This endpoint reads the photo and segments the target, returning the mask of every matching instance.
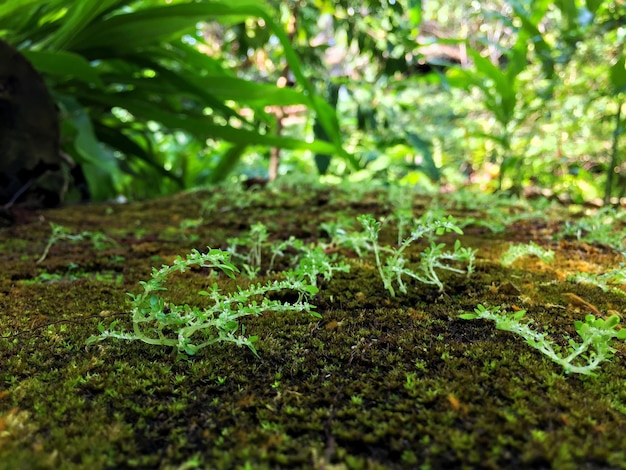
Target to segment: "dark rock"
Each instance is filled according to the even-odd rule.
[[[18,204],[33,207],[51,207],[59,204],[67,183],[62,167],[63,161],[59,146],[59,121],[57,108],[42,78],[26,58],[16,49],[0,39],[0,208],[0,218],[10,219],[10,208]]]

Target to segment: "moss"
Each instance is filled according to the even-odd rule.
[[[158,200],[124,205],[78,206],[44,212],[27,224],[0,231],[0,364],[0,468],[102,469],[107,468],[251,468],[324,468],[333,465],[350,469],[443,468],[623,468],[626,440],[623,430],[626,408],[624,347],[592,377],[564,376],[557,366],[513,334],[496,330],[491,322],[459,320],[458,315],[481,304],[528,309],[528,315],[564,343],[563,333],[574,335],[573,321],[584,317],[587,307],[565,294],[573,294],[604,313],[612,310],[624,314],[624,296],[565,280],[568,273],[583,269],[593,273],[619,266],[620,259],[613,251],[576,242],[551,240],[560,223],[523,221],[499,234],[468,226],[462,244],[478,248],[477,270],[471,278],[444,273],[445,292],[409,281],[409,293],[392,299],[385,290],[370,257],[359,259],[346,251],[352,269],[323,284],[315,301],[322,320],[305,315],[265,315],[244,320],[249,333],[259,336],[260,360],[247,351],[223,343],[185,359],[170,350],[136,342],[108,341],[85,348],[85,339],[97,332],[97,323],[115,318],[128,323],[127,292],[138,292],[137,282],[148,278],[152,268],[196,248],[226,246],[225,239],[239,235],[261,220],[277,239],[293,235],[311,242],[325,236],[320,223],[363,213],[389,214],[379,195],[367,195],[350,204],[338,192],[286,193],[274,190],[231,201],[224,192],[196,192]],[[172,279],[165,294],[171,302],[201,304],[197,291],[216,281],[226,292],[250,281],[208,278],[202,270],[192,270]],[[99,251],[89,243],[58,242],[41,265],[34,265],[50,235],[49,220],[75,231],[103,231],[119,244]],[[557,252],[551,265],[529,257],[503,268],[497,260],[508,244],[531,240]],[[205,200],[216,202],[199,225],[180,233],[180,221],[199,218]],[[62,276],[53,282],[42,281],[41,272]],[[430,203],[421,196],[415,205],[423,211]],[[420,245],[410,249],[413,262],[418,261]],[[70,262],[82,275],[68,278]],[[382,239],[392,244],[396,235],[387,230]]]

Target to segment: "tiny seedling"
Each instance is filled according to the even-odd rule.
[[[229,239],[227,251],[231,253],[233,257],[242,261],[242,267],[249,279],[256,277],[261,270],[262,264],[262,258],[264,254],[271,253],[269,264],[267,272],[273,272],[278,257],[284,257],[289,249],[291,254],[289,265],[297,272],[300,279],[308,279],[311,285],[317,285],[317,276],[321,275],[328,281],[336,270],[346,272],[349,268],[347,264],[336,263],[336,256],[331,257],[326,254],[321,247],[307,247],[304,242],[292,236],[285,240],[273,242],[269,241],[269,236],[266,226],[261,223],[255,223],[246,235]],[[246,248],[247,252],[238,251],[240,247]]]
[[[253,278],[257,276],[261,268],[262,256],[262,252],[264,247],[267,243],[269,236],[266,226],[260,222],[252,225],[249,232],[244,236],[237,238],[232,238],[228,239],[228,246],[227,250],[235,257],[241,259],[243,263],[243,267],[248,277]],[[246,254],[242,254],[237,251],[238,245],[247,248]]]
[[[444,286],[437,274],[437,270],[445,270],[457,273],[470,275],[473,271],[473,266],[476,250],[462,247],[460,240],[456,240],[453,251],[444,251],[445,243],[436,244],[434,238],[448,232],[463,233],[451,217],[435,219],[425,223],[416,222],[407,238],[403,240],[399,247],[379,246],[378,239],[382,224],[369,214],[357,217],[358,221],[362,224],[366,238],[371,247],[374,254],[379,273],[385,287],[394,298],[395,296],[394,279],[401,293],[406,293],[407,289],[403,279],[403,275],[412,278],[422,283],[435,285],[443,292]],[[416,271],[406,266],[407,261],[404,255],[405,250],[414,242],[425,237],[430,240],[430,245],[421,254],[420,263]],[[457,269],[446,262],[467,262],[466,270]],[[358,239],[363,235],[357,234]]]
[[[326,246],[330,248],[335,248],[339,246],[342,246],[355,252],[359,257],[363,256],[366,251],[373,251],[373,247],[366,232],[358,232],[351,230],[351,222],[342,220],[341,221],[323,222],[320,226],[329,236],[331,240]]]
[[[240,318],[248,316],[258,316],[267,311],[272,311],[277,313],[306,311],[317,318],[321,316],[313,311],[314,306],[303,300],[305,296],[314,295],[318,289],[295,277],[288,277],[284,280],[269,282],[265,284],[252,284],[246,289],[240,288],[237,292],[226,294],[220,292],[215,284],[207,291],[200,291],[199,294],[210,299],[210,304],[203,308],[168,303],[156,293],[167,289],[163,286],[169,276],[177,272],[184,272],[194,266],[218,270],[232,278],[238,270],[230,261],[230,253],[210,248],[207,254],[194,250],[185,258],[177,257],[171,266],[164,265],[159,269],[153,268],[152,280],[140,282],[144,292],[137,294],[127,294],[131,297],[133,331],[129,332],[116,329],[120,321],[113,321],[107,329],[103,324],[99,324],[100,335],[88,338],[87,344],[110,338],[129,340],[139,340],[149,344],[175,347],[180,352],[192,355],[203,348],[222,341],[234,343],[239,346],[245,345],[256,355],[255,343],[257,336],[246,336],[246,325],[240,325]],[[292,304],[266,298],[269,292],[291,290],[299,294],[298,300]],[[262,298],[260,303],[255,299]]]
[[[502,265],[507,266],[511,265],[518,259],[525,256],[536,256],[544,262],[547,263],[551,262],[554,258],[555,253],[551,250],[547,250],[536,244],[531,241],[529,244],[512,244],[507,251],[501,256],[500,261]]]
[[[474,312],[460,315],[460,318],[468,320],[475,319],[484,319],[494,321],[497,329],[513,332],[523,337],[529,345],[538,350],[563,367],[566,373],[576,373],[594,375],[593,371],[604,361],[610,360],[616,350],[610,346],[614,339],[626,340],[626,330],[618,329],[619,319],[618,315],[613,315],[606,319],[597,318],[593,315],[587,315],[584,321],[575,321],[574,326],[576,331],[583,341],[579,343],[572,339],[568,339],[569,346],[565,352],[545,334],[531,329],[529,325],[532,321],[521,323],[526,311],[521,310],[511,315],[500,314],[500,307],[486,308],[482,305],[478,305]]]
[[[57,242],[63,240],[67,240],[73,242],[82,241],[87,239],[91,240],[93,245],[96,250],[101,250],[111,246],[118,245],[115,241],[104,234],[100,232],[94,232],[84,231],[77,234],[70,233],[70,230],[62,226],[51,222],[52,233],[42,254],[36,262],[38,264],[44,261],[53,245]]]
[[[600,288],[605,292],[609,291],[623,295],[625,295],[626,293],[622,288],[622,286],[626,285],[626,269],[622,268],[618,269],[613,269],[599,274],[583,272],[576,273],[567,277],[567,280],[571,282],[594,285]]]
[[[567,222],[561,231],[556,237],[560,238],[573,237],[580,241],[588,243],[595,243],[610,247],[618,251],[623,251],[626,247],[626,230],[618,225],[623,222],[626,217],[626,215],[623,211],[619,211],[612,207],[607,206],[599,210],[593,214],[582,218],[574,222]]]
[[[314,248],[305,248],[304,253],[295,270],[287,274],[297,279],[306,280],[309,285],[316,286],[320,275],[325,281],[329,281],[333,276],[335,272],[349,272],[350,267],[347,263],[338,262],[336,253],[330,256],[319,246]]]

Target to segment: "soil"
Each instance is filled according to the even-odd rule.
[[[615,341],[615,356],[595,370],[595,375],[566,374],[561,367],[513,333],[497,330],[492,322],[458,318],[481,304],[509,313],[525,309],[534,326],[566,349],[568,336],[578,340],[573,323],[589,314],[604,316],[626,312],[625,294],[618,284],[607,290],[567,279],[576,272],[601,273],[621,267],[624,259],[618,248],[557,235],[582,216],[582,209],[504,201],[497,198],[411,195],[411,210],[416,218],[436,206],[466,222],[463,235],[446,234],[439,239],[451,249],[456,239],[476,250],[476,270],[469,276],[442,271],[443,290],[405,278],[408,293],[392,297],[382,284],[372,253],[359,256],[348,247],[333,246],[323,223],[353,221],[361,213],[387,218],[395,209],[388,191],[295,186],[244,191],[220,189],[197,191],[146,202],[83,205],[18,214],[18,224],[0,230],[0,469],[167,469],[220,468],[392,469],[511,468],[605,469],[626,467],[626,374],[623,342]],[[138,294],[153,269],[197,249],[227,248],[229,238],[243,236],[257,221],[266,225],[272,241],[293,237],[341,255],[351,270],[319,283],[320,291],[311,300],[322,319],[303,313],[277,314],[270,312],[242,319],[248,333],[257,336],[258,358],[249,349],[222,342],[188,356],[170,348],[141,342],[110,339],[86,345],[86,340],[115,320],[132,332],[130,293]],[[171,279],[163,296],[178,304],[200,305],[207,300],[196,293],[214,283],[227,292],[251,285],[243,274],[233,279],[194,268]],[[506,267],[498,260],[511,244],[532,242],[556,253],[553,262],[527,256]],[[95,243],[93,238],[58,240],[39,264],[51,233],[51,222],[75,234],[104,234],[114,242]],[[381,243],[392,245],[398,241],[391,222],[381,232]],[[409,263],[416,265],[426,244],[417,242],[409,251]],[[257,283],[281,277],[261,270]]]

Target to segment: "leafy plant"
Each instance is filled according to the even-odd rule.
[[[566,373],[576,373],[592,375],[594,370],[603,362],[611,359],[615,350],[611,345],[613,339],[626,340],[626,330],[618,329],[619,319],[618,315],[613,315],[606,319],[597,318],[593,315],[587,315],[584,321],[576,321],[573,325],[583,342],[577,342],[572,339],[568,339],[568,347],[565,352],[544,333],[540,333],[530,328],[529,324],[533,321],[525,323],[520,322],[527,311],[521,310],[512,315],[506,315],[499,313],[500,307],[486,308],[482,305],[478,305],[474,312],[460,315],[460,318],[468,320],[479,318],[494,321],[497,329],[513,332],[523,337],[529,345],[538,350],[555,362],[563,367]]]
[[[574,222],[567,222],[561,231],[555,237],[560,238],[573,237],[578,240],[589,243],[596,243],[607,246],[618,251],[624,251],[626,248],[626,228],[620,227],[619,223],[624,221],[626,214],[612,207],[609,206],[601,208],[592,214],[581,218]]]
[[[445,270],[457,273],[470,275],[473,271],[473,266],[475,251],[461,246],[460,240],[455,241],[453,252],[444,252],[445,243],[436,244],[432,239],[447,232],[463,233],[461,229],[454,223],[454,219],[450,216],[446,218],[436,219],[424,224],[417,223],[412,229],[408,237],[403,240],[399,247],[379,246],[378,239],[382,224],[369,214],[356,217],[364,228],[364,234],[356,234],[356,240],[367,240],[374,254],[379,273],[385,287],[394,298],[395,296],[394,279],[401,293],[407,293],[407,288],[402,279],[403,275],[414,279],[422,283],[436,285],[442,292],[444,287],[437,274],[437,270]],[[430,246],[420,254],[420,263],[416,271],[406,266],[407,261],[404,255],[405,250],[414,242],[425,237],[430,239]],[[467,262],[467,268],[463,270],[454,267],[446,262]]]
[[[119,321],[113,321],[107,329],[102,323],[98,326],[101,335],[88,337],[87,344],[110,338],[129,340],[139,340],[149,344],[174,347],[180,352],[192,355],[201,349],[219,342],[230,342],[240,346],[245,345],[257,356],[254,344],[258,338],[254,336],[246,336],[246,325],[240,325],[240,319],[247,316],[258,316],[267,311],[279,313],[305,311],[318,318],[321,316],[313,311],[315,307],[304,300],[305,296],[311,295],[317,292],[317,288],[304,282],[296,276],[288,277],[283,280],[251,285],[245,289],[239,288],[237,292],[226,294],[220,292],[215,283],[208,291],[200,291],[199,294],[208,298],[212,302],[209,306],[202,308],[186,305],[176,305],[167,302],[156,293],[167,289],[163,286],[169,276],[177,272],[184,272],[194,266],[218,270],[232,278],[238,270],[230,261],[230,253],[210,248],[207,254],[194,250],[184,258],[178,256],[171,266],[164,265],[159,269],[153,268],[152,280],[140,282],[144,292],[135,295],[130,293],[133,328],[132,332],[117,329]],[[268,293],[290,289],[298,293],[298,300],[293,303],[283,303],[278,300],[270,300],[266,297]],[[255,299],[263,297],[260,303]]]
[[[304,74],[301,63],[274,11],[266,4],[253,0],[214,0],[192,1],[84,0],[79,4],[66,0],[23,1],[9,0],[0,4],[0,28],[6,41],[17,47],[46,79],[62,113],[62,139],[64,150],[81,166],[93,199],[113,198],[122,193],[136,197],[176,191],[203,183],[220,181],[230,172],[248,147],[255,146],[305,150],[342,156],[358,167],[357,161],[343,150],[335,110],[321,98]],[[202,33],[202,22],[216,21],[226,31],[233,30],[253,19],[264,25],[265,34],[272,36],[280,45],[298,89],[284,88],[240,78],[237,71],[242,57],[230,63],[221,56],[219,47],[227,47],[223,42],[208,43]],[[267,106],[304,105],[314,112],[319,126],[327,137],[326,141],[281,136],[276,128],[274,118],[264,110]],[[253,112],[242,114],[243,107]]]
[[[554,259],[554,251],[545,249],[531,241],[529,244],[512,244],[505,253],[503,253],[500,259],[502,265],[507,266],[511,265],[518,259],[525,256],[536,256],[544,262],[549,263]]]
[[[227,251],[231,253],[233,257],[237,257],[243,261],[243,267],[250,278],[255,278],[261,268],[262,256],[262,252],[267,243],[269,236],[267,228],[264,224],[259,222],[252,225],[249,231],[242,237],[231,238],[227,239],[228,245]],[[246,249],[245,254],[238,252],[238,247],[243,247]]]
[[[250,231],[242,236],[228,239],[228,246],[227,251],[243,262],[243,267],[248,277],[255,278],[261,270],[263,253],[271,255],[267,272],[272,272],[278,257],[284,257],[289,249],[293,250],[289,265],[294,269],[289,273],[296,274],[302,279],[307,279],[311,285],[317,285],[317,278],[320,274],[328,281],[336,271],[349,271],[349,265],[337,262],[337,255],[330,256],[320,247],[314,247],[306,246],[303,241],[291,236],[286,240],[270,242],[266,226],[260,222],[252,225]],[[245,248],[242,252],[240,247]]]
[[[297,267],[292,273],[290,274],[307,281],[310,285],[317,286],[318,282],[318,277],[321,276],[324,280],[329,281],[336,272],[348,272],[350,268],[348,264],[337,261],[337,254],[329,255],[325,252],[323,248],[318,246],[313,248],[304,248],[302,256]]]

